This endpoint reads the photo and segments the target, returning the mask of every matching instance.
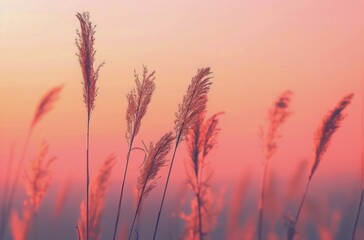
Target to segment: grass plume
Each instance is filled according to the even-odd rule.
[[[49,147],[47,143],[43,142],[40,147],[38,151],[37,155],[30,163],[24,175],[23,182],[24,187],[28,198],[24,202],[23,216],[21,217],[14,211],[11,218],[11,230],[13,238],[17,240],[26,240],[30,229],[32,220],[34,219],[36,224],[36,217],[45,194],[49,187],[51,178],[50,170],[49,170],[51,163],[57,158],[53,157],[49,158],[46,160],[48,152]]]
[[[310,184],[313,176],[317,169],[320,162],[322,161],[324,154],[327,150],[331,141],[333,135],[341,125],[342,122],[345,117],[343,113],[344,109],[350,104],[354,95],[350,94],[341,99],[334,109],[330,111],[324,118],[321,125],[318,129],[315,134],[314,141],[314,160],[306,186],[304,193],[299,206],[298,211],[294,219],[289,219],[287,223],[288,227],[287,238],[288,240],[292,240],[296,233],[296,228],[300,215],[308,190]]]
[[[263,239],[263,226],[264,208],[266,188],[267,177],[269,166],[270,160],[277,150],[277,146],[276,141],[279,136],[278,129],[286,120],[292,113],[288,110],[291,99],[292,92],[286,91],[280,95],[268,112],[268,126],[267,131],[261,130],[261,139],[263,144],[263,148],[265,157],[264,162],[264,169],[260,200],[259,203],[258,231],[258,239],[261,240]]]
[[[210,68],[203,68],[198,70],[196,75],[193,77],[181,104],[179,106],[178,112],[176,113],[175,126],[174,126],[176,142],[166,181],[158,214],[153,236],[153,240],[157,239],[156,238],[157,232],[164,203],[167,190],[172,169],[177,149],[181,141],[183,141],[190,128],[193,127],[198,120],[201,113],[206,109],[207,99],[207,95],[211,85],[211,73]]]
[[[100,168],[97,176],[94,181],[91,185],[90,192],[90,215],[89,222],[90,226],[89,239],[93,240],[97,240],[101,239],[101,220],[103,211],[106,192],[108,187],[111,174],[116,160],[115,155],[111,155],[105,159]],[[84,200],[81,204],[81,212],[80,217],[78,221],[79,233],[82,240],[86,239],[86,208],[86,204]]]
[[[59,96],[63,88],[63,86],[57,86],[48,91],[43,97],[38,105],[38,106],[34,115],[33,119],[31,123],[30,129],[32,130],[35,126],[43,117],[45,115],[54,108],[54,104],[59,98]]]
[[[133,232],[135,223],[142,203],[143,199],[145,199],[154,188],[156,186],[156,182],[158,178],[158,173],[162,167],[166,165],[167,161],[167,155],[170,151],[172,143],[175,139],[171,131],[163,136],[155,145],[152,143],[146,148],[146,152],[147,156],[145,161],[141,169],[140,174],[138,178],[137,184],[138,194],[138,202],[136,210],[134,216],[132,225],[128,239],[130,239]]]
[[[218,116],[223,113],[219,113],[215,114],[207,120],[205,122],[204,116],[204,112],[202,112],[199,117],[194,126],[190,130],[186,137],[186,141],[189,155],[191,160],[188,165],[193,169],[192,174],[188,174],[188,182],[195,195],[195,199],[197,204],[197,210],[196,219],[198,223],[196,229],[194,228],[198,234],[200,240],[204,239],[204,237],[207,233],[203,225],[203,213],[208,214],[206,213],[210,210],[206,210],[205,202],[206,198],[205,194],[207,193],[208,185],[208,179],[204,179],[203,174],[203,170],[205,166],[205,158],[210,151],[216,146],[217,142],[217,136],[220,130],[218,127]],[[193,237],[195,233],[193,230]]]
[[[81,13],[77,13],[76,16],[78,18],[80,25],[80,30],[76,30],[77,37],[75,41],[78,51],[77,55],[82,72],[83,78],[83,94],[84,102],[86,106],[88,115],[91,114],[95,107],[95,101],[97,94],[98,89],[96,85],[99,76],[99,72],[100,68],[105,64],[103,63],[95,68],[94,66],[96,51],[94,48],[95,42],[95,30],[96,26],[90,20],[88,11]]]
[[[113,240],[116,239],[121,209],[121,206],[123,195],[127,172],[131,153],[133,149],[133,142],[140,129],[142,119],[145,115],[147,111],[147,108],[151,100],[153,93],[155,89],[155,72],[149,73],[146,66],[143,66],[143,75],[142,80],[140,80],[138,74],[134,72],[136,88],[131,91],[127,96],[128,104],[126,115],[127,126],[126,137],[127,143],[128,141],[129,149],[126,158],[126,162],[120,194],[115,224],[113,236]],[[135,150],[140,148],[134,148]]]
[[[8,196],[6,191],[3,196],[3,201],[5,202],[4,206],[1,225],[0,234],[0,240],[4,236],[6,227],[8,222],[8,220],[19,181],[22,167],[23,167],[23,163],[28,149],[28,145],[35,127],[47,113],[49,113],[54,107],[55,102],[59,99],[60,94],[64,86],[58,86],[49,90],[41,99],[35,111],[33,118],[29,127],[21,153],[20,157],[19,162],[15,170],[14,179],[10,187],[9,196]]]
[[[77,13],[76,16],[78,18],[80,25],[80,30],[76,30],[77,37],[75,41],[78,51],[77,55],[82,72],[83,78],[83,96],[87,111],[87,133],[86,166],[86,211],[86,239],[88,240],[89,224],[89,188],[90,183],[89,164],[89,142],[90,122],[91,114],[95,107],[95,101],[97,94],[98,89],[96,85],[98,78],[100,69],[104,63],[95,68],[94,65],[96,50],[94,49],[95,39],[95,26],[90,20],[88,11],[83,13]]]

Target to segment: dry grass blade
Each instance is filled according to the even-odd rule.
[[[56,100],[58,100],[60,92],[62,91],[63,87],[64,86],[59,86],[52,89],[47,93],[44,95],[39,104],[36,110],[36,112],[33,118],[30,129],[33,129],[35,125],[39,122],[42,117],[51,110],[53,109],[53,106]]]
[[[182,104],[179,105],[178,113],[177,111],[176,115],[175,126],[174,128],[176,133],[177,139],[177,143],[181,142],[187,133],[190,128],[194,126],[200,115],[206,108],[207,98],[207,94],[210,88],[211,84],[210,77],[211,73],[210,68],[203,68],[198,70],[197,75],[193,77],[191,83],[188,88],[186,95],[184,95]]]
[[[82,71],[83,79],[83,95],[87,110],[88,114],[90,115],[95,106],[95,99],[97,94],[97,90],[96,83],[98,79],[99,71],[103,64],[99,65],[95,71],[94,65],[96,50],[94,49],[95,39],[95,25],[93,25],[89,18],[89,12],[85,12],[83,13],[77,13],[76,16],[80,23],[80,27],[81,31],[77,30],[77,37],[75,41],[78,50],[77,54]]]
[[[152,142],[146,149],[147,156],[145,161],[140,171],[140,175],[139,175],[137,183],[138,195],[138,204],[135,212],[133,221],[129,236],[129,240],[133,232],[136,219],[140,210],[141,205],[144,198],[146,198],[156,185],[156,181],[158,178],[158,174],[161,168],[166,165],[167,161],[166,157],[169,152],[171,148],[172,143],[175,139],[171,131],[163,136],[155,145]]]
[[[113,167],[114,167],[116,159],[115,155],[112,154],[105,160],[99,169],[98,175],[94,181],[91,185],[90,194],[90,210],[89,228],[90,230],[89,235],[89,239],[93,240],[97,240],[101,239],[101,221],[104,205],[105,197]],[[86,212],[85,200],[81,204],[81,213],[80,217],[78,221],[78,226],[80,229],[80,233],[81,239],[86,239]]]
[[[148,74],[147,66],[143,66],[143,78],[141,82],[138,75],[136,72],[134,73],[136,86],[136,89],[134,89],[127,95],[128,105],[126,116],[127,123],[127,127],[126,138],[130,144],[131,137],[135,137],[139,131],[141,125],[141,121],[147,112],[147,108],[151,100],[152,95],[155,89],[155,82],[154,84],[155,76],[155,72]]]
[[[323,120],[322,124],[319,128],[316,133],[314,145],[315,145],[314,150],[314,163],[311,169],[311,172],[309,178],[312,178],[313,175],[322,159],[322,158],[328,147],[332,137],[335,131],[339,128],[341,123],[345,116],[342,112],[351,102],[354,95],[353,94],[349,94],[342,99],[333,110],[329,112],[327,116]]]

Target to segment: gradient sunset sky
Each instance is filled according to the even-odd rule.
[[[50,88],[64,83],[64,89],[54,109],[37,127],[28,152],[28,159],[33,155],[37,142],[45,138],[50,144],[51,154],[58,157],[53,169],[54,181],[64,181],[70,178],[75,181],[84,182],[86,113],[82,97],[81,72],[76,56],[75,31],[79,26],[75,13],[89,10],[92,22],[96,24],[96,64],[105,61],[98,80],[99,92],[91,124],[91,173],[95,173],[101,162],[111,153],[116,153],[119,159],[112,177],[114,183],[120,182],[126,153],[125,125],[126,95],[134,86],[133,70],[141,72],[143,63],[151,71],[156,70],[156,89],[136,143],[155,141],[167,131],[173,129],[174,115],[192,77],[198,68],[210,66],[213,73],[213,85],[209,95],[208,115],[221,111],[226,111],[221,118],[221,131],[218,148],[212,152],[209,158],[214,174],[214,181],[226,184],[236,181],[249,169],[257,180],[261,178],[263,156],[258,138],[259,126],[265,126],[267,111],[281,92],[288,90],[294,91],[292,103],[293,114],[280,130],[282,137],[278,143],[278,151],[272,162],[272,167],[282,178],[288,176],[302,159],[311,160],[314,133],[329,109],[333,108],[341,97],[351,92],[355,93],[354,102],[346,109],[347,117],[336,135],[317,173],[317,181],[329,180],[333,176],[353,183],[360,180],[360,118],[364,72],[364,1],[221,1],[217,0],[195,1],[190,0],[178,1],[86,1],[6,0],[0,2],[0,155],[2,164],[8,158],[11,145],[16,144],[16,158],[26,136],[26,131],[39,100]],[[187,157],[185,149],[181,147],[177,158],[172,181],[181,183],[185,177],[183,162]],[[137,176],[141,160],[135,159],[131,167],[130,176]]]

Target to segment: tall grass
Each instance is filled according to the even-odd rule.
[[[324,118],[321,125],[316,132],[314,139],[314,161],[308,179],[304,193],[299,206],[298,211],[294,219],[288,220],[287,240],[292,240],[296,233],[296,228],[308,190],[313,176],[322,160],[324,155],[328,148],[331,141],[333,135],[337,130],[340,126],[345,116],[343,113],[344,109],[350,104],[354,95],[350,94],[341,99],[334,109],[330,111]]]
[[[174,139],[172,132],[169,132],[163,136],[155,145],[152,142],[146,149],[147,156],[140,171],[140,174],[137,181],[138,197],[137,205],[132,224],[128,239],[130,240],[133,232],[134,227],[138,214],[140,210],[143,199],[145,199],[154,188],[156,186],[156,182],[158,178],[158,174],[161,168],[166,165],[167,161],[167,155],[170,151],[172,143]]]
[[[97,90],[96,81],[97,83],[100,68],[103,66],[103,63],[95,69],[94,65],[96,50],[94,49],[95,39],[94,37],[95,33],[95,25],[93,25],[89,18],[89,12],[85,12],[83,13],[77,13],[76,16],[79,21],[81,30],[76,30],[77,36],[75,41],[78,51],[77,56],[81,67],[83,78],[83,94],[84,102],[86,106],[87,114],[87,133],[86,139],[87,143],[86,156],[86,214],[86,239],[89,239],[88,232],[89,234],[89,186],[90,182],[89,165],[89,140],[90,124],[91,114],[95,107],[95,101],[97,94]]]
[[[151,100],[152,95],[155,89],[155,82],[154,84],[155,76],[155,71],[149,74],[146,66],[143,66],[143,76],[141,81],[136,71],[134,74],[135,78],[136,89],[134,89],[127,95],[128,105],[126,114],[127,126],[126,139],[129,145],[128,152],[126,158],[126,164],[123,177],[119,200],[116,218],[113,236],[113,240],[116,239],[121,209],[121,206],[123,195],[127,172],[130,158],[132,150],[140,148],[133,148],[134,139],[138,133],[141,126],[141,122],[147,111],[147,108]]]
[[[217,135],[220,130],[218,127],[218,116],[223,113],[218,113],[214,115],[205,121],[204,112],[201,112],[199,118],[195,124],[190,130],[186,138],[186,140],[189,156],[189,160],[187,167],[191,168],[192,172],[188,174],[188,182],[195,195],[197,203],[198,235],[200,240],[204,239],[204,236],[208,233],[204,231],[203,224],[202,208],[205,208],[205,213],[209,211],[204,204],[205,195],[207,191],[208,185],[208,178],[203,178],[203,171],[206,164],[205,159],[209,152],[216,146],[217,142]]]
[[[361,150],[361,194],[358,208],[357,212],[354,226],[352,234],[352,240],[356,239],[355,238],[357,227],[358,225],[361,212],[364,199],[364,121],[364,115],[363,111],[364,107],[364,100],[363,93],[362,91],[361,106],[361,145],[362,143]]]
[[[100,167],[98,174],[94,181],[91,185],[90,192],[90,212],[89,225],[90,229],[88,237],[92,240],[101,240],[101,221],[104,205],[105,197],[113,167],[114,167],[116,159],[113,154],[107,157]],[[78,226],[80,229],[80,235],[82,240],[86,238],[87,234],[86,227],[87,218],[85,217],[86,204],[84,200],[81,204],[80,217],[78,221]]]
[[[49,147],[47,143],[43,142],[40,147],[38,151],[37,156],[30,162],[29,166],[26,171],[23,178],[23,183],[26,193],[28,197],[24,202],[23,216],[22,219],[18,216],[17,212],[13,212],[11,220],[11,229],[13,238],[17,240],[26,240],[31,226],[31,222],[35,222],[35,237],[37,240],[37,228],[36,224],[37,220],[36,217],[45,194],[49,187],[51,178],[50,170],[49,170],[51,163],[57,158],[53,157],[46,159]]]
[[[291,112],[288,110],[291,99],[292,92],[286,91],[280,95],[278,99],[275,101],[273,106],[269,109],[268,114],[268,128],[264,131],[262,128],[261,138],[263,145],[265,160],[263,163],[264,165],[264,169],[262,185],[260,198],[259,205],[258,230],[258,239],[261,240],[263,239],[263,223],[265,198],[267,177],[269,166],[270,160],[277,150],[277,146],[276,141],[279,136],[278,130],[281,125],[286,121],[287,117],[291,115]]]
[[[206,108],[207,98],[207,94],[209,90],[212,83],[210,78],[211,73],[210,68],[203,68],[198,70],[196,75],[193,77],[181,104],[179,106],[178,112],[176,113],[175,126],[174,128],[175,132],[175,136],[176,140],[172,158],[169,169],[166,181],[158,214],[153,236],[153,240],[157,239],[156,238],[161,215],[163,207],[168,186],[171,173],[175,157],[179,144],[183,141],[189,130],[198,120],[200,115]]]
[[[18,164],[15,170],[14,180],[10,183],[10,182],[6,183],[5,191],[3,194],[3,200],[4,202],[2,212],[2,216],[0,230],[0,239],[2,239],[5,233],[5,230],[7,226],[10,212],[12,208],[14,198],[16,194],[17,187],[19,182],[21,170],[22,170],[23,164],[31,137],[36,125],[38,125],[42,118],[53,109],[55,103],[58,99],[63,88],[63,86],[58,86],[49,90],[41,99],[37,107],[32,120],[28,129],[27,133]],[[11,185],[9,195],[8,197],[8,185],[12,184]],[[6,178],[10,179],[10,170],[8,168],[9,172],[7,173],[9,176]]]

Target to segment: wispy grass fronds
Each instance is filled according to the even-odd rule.
[[[94,181],[91,185],[90,194],[90,211],[89,228],[90,230],[89,235],[89,239],[93,240],[97,240],[101,239],[101,221],[104,205],[105,197],[113,167],[114,167],[116,159],[115,155],[112,154],[105,160],[99,169],[98,175]],[[81,212],[80,217],[78,221],[78,226],[80,230],[80,235],[82,240],[86,238],[86,204],[84,200],[81,204]]]
[[[342,99],[333,110],[328,113],[326,117],[324,117],[322,124],[318,129],[316,133],[314,144],[314,163],[311,169],[311,173],[310,174],[309,179],[311,179],[321,161],[324,154],[327,150],[333,135],[340,126],[342,121],[346,117],[342,112],[351,102],[354,95],[353,94],[349,94]]]
[[[296,228],[308,190],[310,184],[313,176],[316,171],[319,164],[322,161],[324,153],[327,151],[328,147],[333,135],[341,125],[342,122],[345,117],[343,113],[345,109],[351,102],[354,95],[350,94],[341,99],[334,109],[328,112],[328,114],[324,117],[321,125],[316,132],[314,139],[314,160],[306,186],[304,193],[299,206],[298,211],[294,219],[288,219],[287,225],[288,225],[287,239],[292,240],[296,233]]]
[[[139,79],[139,75],[135,72],[134,72],[136,88],[131,91],[127,96],[128,106],[126,114],[127,128],[126,135],[126,139],[129,145],[129,148],[126,159],[126,163],[120,194],[118,207],[114,230],[113,236],[113,240],[115,240],[117,235],[117,230],[119,223],[120,214],[121,210],[121,206],[123,195],[127,172],[131,153],[133,149],[133,143],[135,138],[138,133],[141,126],[141,122],[147,111],[147,108],[151,100],[153,93],[155,89],[155,72],[149,73],[146,66],[143,66],[143,75],[142,80]]]
[[[30,129],[32,130],[34,127],[41,119],[45,115],[54,108],[54,104],[58,99],[61,92],[63,88],[63,86],[59,86],[53,88],[47,93],[44,95],[37,107],[35,114],[31,123]]]
[[[172,131],[163,136],[155,145],[152,142],[146,149],[147,156],[140,171],[137,183],[138,195],[138,204],[135,212],[133,221],[129,236],[129,240],[130,239],[134,229],[135,222],[141,206],[142,202],[156,186],[156,182],[158,178],[158,174],[161,168],[166,165],[167,161],[167,156],[170,151],[174,137]]]
[[[30,163],[29,167],[26,171],[24,179],[24,187],[28,196],[28,200],[24,202],[26,206],[31,206],[34,212],[38,212],[41,203],[44,197],[45,193],[48,189],[50,184],[51,178],[50,169],[51,163],[57,158],[53,157],[46,159],[47,153],[48,155],[49,146],[45,141],[41,145],[36,157]]]
[[[279,136],[278,129],[286,120],[291,114],[289,107],[291,101],[292,91],[286,91],[280,95],[268,112],[268,126],[266,130],[261,129],[261,133],[260,137],[262,141],[265,158],[264,161],[264,168],[262,186],[260,199],[259,204],[258,230],[258,239],[261,240],[263,239],[263,223],[264,211],[265,195],[268,170],[269,162],[270,160],[277,150],[277,145],[276,141]]]
[[[78,53],[76,53],[81,67],[83,78],[83,96],[87,111],[87,138],[86,161],[86,206],[86,239],[89,240],[88,234],[89,230],[89,190],[90,186],[89,161],[89,140],[90,122],[91,114],[95,107],[95,101],[97,94],[98,89],[96,85],[99,75],[99,71],[104,63],[95,68],[94,65],[96,51],[94,47],[95,41],[95,25],[90,21],[88,11],[83,13],[77,13],[76,16],[78,18],[80,25],[80,30],[76,30],[77,36],[75,42],[78,49]]]
[[[212,77],[210,77],[211,73],[210,68],[203,68],[198,70],[197,75],[193,77],[191,83],[188,88],[186,93],[183,98],[182,104],[179,105],[178,113],[177,111],[176,115],[175,126],[174,128],[176,133],[177,140],[177,144],[181,142],[187,134],[189,129],[195,125],[199,118],[201,112],[202,112],[206,109],[207,99],[207,94],[209,90],[212,83],[211,80]]]
[[[224,114],[224,112],[221,112],[217,113],[212,116],[204,123],[202,131],[203,135],[203,158],[205,158],[211,150],[217,146],[217,136],[221,129],[219,128],[218,127],[218,121],[219,123],[218,117],[223,114]]]
[[[13,212],[11,222],[11,228],[12,234],[14,239],[26,239],[31,225],[32,220],[36,217],[45,194],[49,187],[51,178],[50,166],[52,162],[56,159],[55,157],[47,158],[48,151],[49,147],[46,142],[42,142],[37,153],[36,157],[30,162],[29,166],[25,172],[23,180],[23,184],[27,195],[27,200],[24,201],[23,217],[22,218],[15,212]]]
[[[204,239],[204,236],[208,233],[204,231],[203,213],[210,210],[204,206],[204,201],[205,195],[208,190],[208,178],[203,178],[203,171],[205,163],[205,158],[210,151],[216,146],[217,142],[217,136],[220,130],[218,127],[218,116],[223,113],[218,113],[210,117],[205,123],[204,116],[204,112],[202,112],[199,117],[194,126],[191,128],[186,137],[186,141],[188,150],[190,156],[190,160],[189,165],[193,170],[193,174],[188,174],[188,182],[195,195],[197,203],[197,209],[198,211],[196,217],[198,224],[197,230],[197,234],[200,240]],[[204,212],[202,208],[206,209]]]
[[[292,95],[293,93],[290,91],[286,91],[280,95],[268,112],[268,125],[265,131],[262,127],[260,137],[262,141],[265,158],[265,163],[269,161],[274,154],[276,153],[277,149],[277,145],[276,141],[280,136],[278,131],[280,126],[281,126],[292,113],[289,109]]]
[[[24,144],[21,153],[20,157],[19,162],[15,170],[14,176],[14,180],[12,182],[9,193],[9,197],[5,192],[3,196],[3,200],[6,204],[3,210],[4,213],[1,225],[0,234],[0,239],[3,237],[10,213],[18,184],[19,183],[20,175],[27,150],[28,150],[28,145],[32,134],[35,127],[46,114],[50,112],[53,108],[55,103],[58,99],[61,92],[64,86],[59,86],[51,89],[43,96],[37,107],[26,136]]]
[[[212,232],[218,225],[218,216],[223,206],[222,201],[223,193],[215,194],[209,186],[206,186],[203,194],[200,200],[202,204],[201,215],[201,219],[203,223],[202,231],[204,233],[204,239],[208,239],[208,236],[206,234]],[[191,201],[191,213],[187,214],[183,212],[180,213],[180,217],[184,220],[186,224],[183,236],[183,239],[190,240],[195,240],[200,239],[199,231],[199,209],[198,205],[199,205],[198,201],[196,198]]]
[[[164,203],[166,194],[173,165],[177,149],[181,141],[183,141],[190,128],[194,126],[198,120],[201,113],[205,111],[207,102],[207,95],[211,85],[211,73],[210,68],[203,68],[198,70],[196,75],[193,77],[181,104],[179,106],[176,116],[174,130],[175,130],[176,142],[165,185],[161,202],[154,231],[153,240],[155,240]]]
[[[155,82],[154,84],[155,76],[155,71],[149,74],[146,66],[143,66],[143,76],[142,80],[139,79],[139,75],[135,72],[134,72],[136,88],[131,91],[127,96],[128,103],[127,114],[126,112],[127,127],[126,138],[129,144],[138,133],[141,125],[141,121],[147,112],[147,108],[151,100],[153,93],[155,89]]]
[[[95,99],[97,95],[98,90],[96,85],[98,78],[100,69],[104,63],[95,68],[94,66],[96,50],[94,49],[95,41],[95,30],[96,26],[90,21],[89,12],[84,12],[82,13],[77,13],[76,16],[78,18],[80,25],[80,30],[76,30],[77,36],[75,41],[78,51],[77,55],[82,70],[83,80],[83,93],[84,101],[86,105],[88,116],[94,110],[95,104]]]

